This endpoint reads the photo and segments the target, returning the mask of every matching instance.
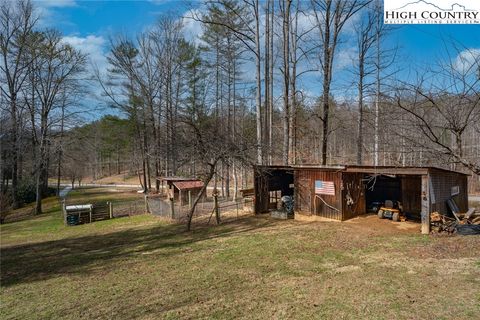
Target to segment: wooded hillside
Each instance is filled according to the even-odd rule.
[[[1,90],[0,102],[1,184],[2,209],[21,206],[20,192],[24,185],[34,185],[37,203],[36,212],[41,213],[41,199],[51,181],[93,179],[124,172],[137,176],[145,191],[158,189],[154,177],[159,176],[182,175],[197,176],[218,186],[225,196],[237,196],[238,188],[247,187],[252,164],[364,164],[406,166],[439,166],[471,173],[472,192],[479,187],[480,160],[480,54],[451,40],[452,45],[427,65],[408,69],[400,46],[392,45],[391,38],[395,30],[383,24],[381,1],[218,0],[205,2],[182,15],[161,15],[155,24],[134,36],[114,35],[110,38],[107,70],[91,65],[85,52],[66,43],[59,31],[44,28],[38,23],[39,13],[31,1],[1,2],[0,23],[0,68]],[[185,36],[185,24],[189,21],[201,22],[202,34],[193,40]],[[340,55],[347,42],[355,44],[347,61]],[[306,90],[306,81],[311,86],[314,81],[317,91]]]

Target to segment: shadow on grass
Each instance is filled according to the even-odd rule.
[[[272,220],[263,218],[247,217],[231,223],[213,227],[203,227],[191,232],[186,232],[182,224],[156,226],[144,229],[125,230],[101,235],[94,235],[37,243],[1,248],[1,285],[5,287],[25,283],[40,281],[63,275],[80,275],[89,273],[99,267],[94,265],[100,263],[107,265],[119,260],[138,257],[141,253],[168,249],[160,254],[164,257],[172,256],[183,252],[182,249],[205,240],[226,237],[268,227],[276,223]]]

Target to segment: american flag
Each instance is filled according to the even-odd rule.
[[[331,195],[335,195],[335,191],[334,182],[330,181],[326,181],[316,180],[315,183],[315,194]]]

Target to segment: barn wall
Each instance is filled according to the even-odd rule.
[[[259,214],[261,213],[268,212],[269,196],[268,185],[268,181],[267,177],[264,172],[255,169],[254,174],[254,185],[255,197],[254,202],[255,214]]]
[[[366,213],[366,208],[365,187],[363,181],[362,181],[365,175],[364,173],[342,173],[343,180],[342,201],[343,213],[342,220],[347,220]],[[350,205],[347,204],[348,194],[354,202]]]
[[[269,192],[277,190],[281,191],[281,196],[293,194],[293,190],[289,187],[294,181],[293,170],[288,168],[261,167],[257,167],[254,173],[255,210],[256,214],[268,212],[269,210],[269,203],[270,199]]]
[[[430,183],[430,212],[436,211],[442,214],[448,214],[446,202],[451,196],[452,187],[459,186],[459,194],[452,197],[462,212],[466,212],[468,209],[468,195],[467,176],[465,175],[453,172],[432,169],[429,171]]]
[[[404,212],[412,214],[420,215],[422,209],[421,202],[421,197],[422,187],[421,176],[417,175],[409,175],[407,176],[402,176],[401,179],[402,196],[402,200],[401,200]]]
[[[342,215],[341,172],[318,169],[306,168],[295,168],[295,205],[296,211],[304,213],[309,213],[332,219],[342,220]],[[327,206],[319,199],[315,195],[315,180],[330,181],[334,181],[335,191],[335,196],[327,195],[321,195],[322,199],[331,206],[337,209],[337,210],[332,209]]]

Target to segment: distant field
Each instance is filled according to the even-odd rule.
[[[149,215],[139,215],[72,227],[63,226],[59,207],[52,205],[48,214],[1,226],[1,319],[233,319],[237,318],[262,319],[280,318],[353,319],[475,319],[480,312],[480,236],[465,237],[423,236],[417,232],[417,226],[368,217],[341,223],[304,218],[293,221],[277,221],[265,216],[250,216],[215,227],[197,226],[193,232],[185,232],[184,227]],[[130,196],[107,189],[82,189],[70,195],[78,201]]]

